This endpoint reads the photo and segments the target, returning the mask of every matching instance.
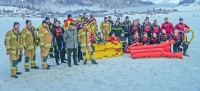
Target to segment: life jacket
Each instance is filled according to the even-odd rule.
[[[175,36],[173,36],[173,40],[176,41],[180,39],[179,34]]]
[[[151,43],[156,43],[157,42],[157,38],[152,37],[154,38],[151,39]]]
[[[144,27],[144,32],[150,32],[150,25],[149,24]]]
[[[146,43],[147,42],[147,38],[149,37],[143,37],[142,40],[143,43]]]
[[[161,37],[162,38],[168,39],[168,35],[166,34],[162,34]]]
[[[91,33],[90,36],[90,41],[92,44],[96,42],[94,40],[95,36],[94,33]]]
[[[139,37],[135,37],[135,42],[140,42],[140,38]]]
[[[153,28],[152,32],[155,33],[159,33],[160,31],[159,32],[159,27],[157,26],[153,26]]]
[[[132,28],[131,32],[134,33],[137,31],[138,33],[138,27],[134,25]]]
[[[55,28],[55,36],[58,37],[62,36],[63,34],[61,28]]]
[[[113,43],[117,42],[118,44],[119,40],[118,37],[114,37],[114,39],[112,36],[111,41]]]

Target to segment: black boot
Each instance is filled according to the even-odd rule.
[[[47,67],[51,67],[51,65],[47,65]]]
[[[188,57],[190,56],[186,54],[185,54],[182,55]]]
[[[59,65],[61,65],[58,63],[60,62],[56,60],[56,64]]]
[[[14,75],[10,77],[17,78],[19,77],[17,75]]]
[[[79,64],[77,62],[73,62],[75,63],[73,64],[78,66]]]
[[[39,67],[37,66],[33,67],[30,68],[34,69],[39,69]]]
[[[17,75],[21,75],[23,73],[21,72],[16,72]]]
[[[69,64],[68,62],[68,67],[72,67],[70,62]]]
[[[44,68],[42,69],[50,70],[50,67],[46,67],[48,68]]]
[[[92,64],[98,64],[95,60],[91,60],[92,62]]]
[[[53,56],[53,55],[49,57],[51,58],[56,58]]]
[[[85,66],[87,64],[87,60],[85,60],[84,63]]]
[[[68,63],[66,61],[62,60],[61,63]]]
[[[30,72],[30,70],[29,69],[25,69],[26,72]]]
[[[59,62],[56,62],[56,65],[60,65]]]

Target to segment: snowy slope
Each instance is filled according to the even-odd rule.
[[[105,58],[96,61],[100,64],[96,65],[92,65],[89,61],[87,66],[81,64],[84,62],[80,62],[80,66],[73,66],[72,68],[68,68],[66,63],[56,67],[54,59],[48,59],[48,63],[53,66],[51,70],[41,70],[43,69],[36,70],[32,70],[28,73],[25,73],[23,69],[23,63],[19,63],[19,70],[24,73],[17,79],[10,78],[9,61],[8,56],[5,55],[5,48],[3,42],[4,36],[7,31],[12,28],[14,21],[18,21],[21,25],[20,30],[25,26],[25,21],[20,18],[0,18],[0,25],[4,25],[1,27],[0,52],[2,57],[0,63],[0,91],[104,91],[102,90],[109,91],[200,91],[200,57],[199,59],[200,52],[199,48],[200,42],[200,37],[196,34],[200,34],[198,22],[197,20],[200,20],[200,17],[193,17],[193,14],[200,16],[199,10],[194,12],[186,12],[174,13],[167,15],[158,15],[150,17],[151,22],[157,18],[159,25],[163,22],[164,17],[168,17],[170,21],[174,24],[178,23],[180,16],[185,19],[184,20],[195,32],[195,36],[194,40],[190,46],[188,53],[191,57],[186,57],[183,59],[166,59],[162,58],[156,59],[131,59],[129,54],[125,54],[124,56],[113,58]],[[130,16],[130,21],[138,18],[143,22],[145,15],[136,15],[134,16]],[[28,18],[32,20],[34,26],[37,26],[41,23],[42,19],[34,19]],[[37,51],[37,64],[41,69],[41,63],[39,55],[39,48]],[[97,18],[98,24],[104,19],[102,18]],[[112,18],[116,21],[116,16]],[[58,19],[62,21],[64,19]],[[124,20],[123,18],[120,19]]]
[[[177,4],[181,1],[179,0],[152,0],[150,1],[154,3],[157,4],[168,3]],[[144,1],[148,1],[150,0],[141,0]]]

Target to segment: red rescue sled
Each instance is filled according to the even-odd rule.
[[[171,45],[172,42],[173,44],[174,40],[172,40],[168,42],[164,42],[159,44],[151,45],[137,46],[130,46],[129,50],[135,50],[144,49],[157,48],[161,48],[166,46]]]

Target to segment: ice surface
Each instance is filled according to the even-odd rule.
[[[200,12],[200,11],[195,11],[191,12],[183,12],[161,15],[149,16],[151,21],[157,18],[159,25],[164,21],[164,17],[168,17],[170,21],[174,24],[178,23],[178,20],[181,16],[187,24],[193,29],[195,33],[195,37],[192,43],[189,48],[188,53],[191,57],[184,57],[184,59],[167,59],[162,58],[154,59],[131,59],[130,54],[124,54],[124,56],[112,58],[105,58],[96,61],[100,64],[96,65],[92,65],[89,61],[87,65],[83,65],[83,62],[80,62],[80,66],[74,66],[70,68],[65,64],[61,64],[60,66],[56,66],[54,59],[48,59],[48,63],[52,66],[51,70],[41,70],[43,69],[36,70],[32,70],[28,73],[24,72],[23,62],[19,64],[19,71],[24,73],[17,79],[10,78],[10,64],[8,56],[5,55],[4,38],[6,32],[12,28],[14,21],[18,21],[21,25],[20,30],[25,26],[25,21],[21,18],[0,18],[1,31],[0,48],[1,59],[0,64],[0,91],[200,91],[200,52],[199,48],[200,42],[200,36],[197,35],[200,34],[199,28]],[[26,18],[32,20],[33,25],[36,27],[42,22],[42,19],[30,18]],[[143,22],[145,15],[135,15],[130,17],[131,21],[138,18]],[[40,54],[39,48],[36,53],[37,57],[36,64],[41,68]],[[103,18],[97,18],[98,26],[103,19]],[[193,17],[193,14],[198,15],[199,17]],[[116,17],[113,17],[113,20],[116,20]],[[64,19],[58,19],[62,22]],[[121,18],[122,22],[125,18]],[[190,35],[187,36],[191,37]]]

